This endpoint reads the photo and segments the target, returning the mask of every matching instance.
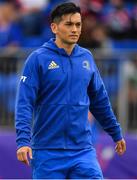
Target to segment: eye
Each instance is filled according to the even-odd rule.
[[[71,26],[73,24],[71,23],[66,23],[66,26]]]
[[[79,27],[82,25],[79,23],[77,23],[76,26]]]

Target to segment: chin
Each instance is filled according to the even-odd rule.
[[[69,45],[72,45],[77,43],[79,41],[76,39],[68,39],[70,40],[65,41],[67,40],[64,40],[64,44],[65,43]]]
[[[69,44],[74,44],[78,42],[78,40],[71,40],[70,39]]]

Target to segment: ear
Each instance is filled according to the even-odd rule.
[[[51,29],[54,34],[56,34],[58,30],[58,27],[56,23],[51,23]]]

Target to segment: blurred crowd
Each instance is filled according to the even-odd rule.
[[[82,33],[79,44],[85,47],[92,48],[98,48],[102,50],[107,50],[107,52],[123,48],[122,52],[126,52],[125,49],[136,50],[137,48],[137,0],[66,0],[0,0],[0,52],[5,51],[1,48],[7,49],[4,55],[0,54],[0,106],[1,112],[5,112],[9,114],[14,112],[15,98],[18,76],[17,76],[19,57],[18,49],[23,48],[35,48],[41,45],[50,38],[54,36],[51,31],[50,26],[50,12],[57,4],[70,1],[74,2],[80,6],[82,11],[83,23]],[[111,101],[114,107],[114,111],[117,113],[117,101],[119,90],[122,84],[120,81],[121,70],[120,59],[116,57],[104,58],[100,57],[98,62],[102,63],[101,66],[102,71],[101,73],[105,84],[111,99]],[[136,119],[137,115],[136,111],[137,105],[137,55],[136,55],[130,59],[131,58],[124,57],[124,62],[122,66],[124,69],[124,75],[129,83],[127,83],[128,89],[128,114],[130,121],[130,127],[132,128],[137,127],[137,123]],[[0,119],[5,116],[0,113]],[[7,115],[4,118],[8,119]],[[5,123],[6,125],[6,121],[2,121]],[[96,61],[98,60],[96,56]]]
[[[81,8],[82,6],[83,18],[83,31],[82,44],[86,44],[84,45],[88,47],[101,48],[110,48],[114,47],[123,48],[127,46],[127,48],[132,46],[132,47],[136,46],[136,42],[132,45],[133,40],[137,38],[137,32],[136,34],[137,28],[137,1],[113,0],[81,0],[80,3]],[[116,43],[119,42],[124,42],[123,44],[121,43]],[[126,40],[126,45],[125,43]]]
[[[83,31],[82,35],[80,39],[80,44],[86,47],[104,48],[121,47],[137,47],[137,0],[81,0],[71,0],[71,2],[75,2],[81,7],[83,16]],[[13,0],[0,0],[0,47],[10,46],[21,47],[35,47],[39,46],[53,36],[53,35],[50,29],[50,20],[49,15],[51,10],[58,4],[64,2],[68,2],[69,0]]]

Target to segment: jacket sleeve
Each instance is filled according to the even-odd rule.
[[[122,139],[122,135],[120,125],[117,120],[113,112],[108,96],[102,80],[99,72],[94,62],[93,69],[93,73],[91,78],[90,83],[88,87],[88,93],[90,101],[90,106],[89,108],[91,112],[103,128],[112,138],[115,142],[121,139]]]
[[[23,146],[30,146],[31,134],[31,128],[32,122],[33,110],[35,105],[37,94],[39,87],[39,77],[38,68],[37,55],[36,53],[32,53],[28,58],[25,63],[23,71],[19,84],[17,92],[16,102],[15,111],[15,123],[16,133],[17,139],[16,137],[17,147],[18,149]]]

